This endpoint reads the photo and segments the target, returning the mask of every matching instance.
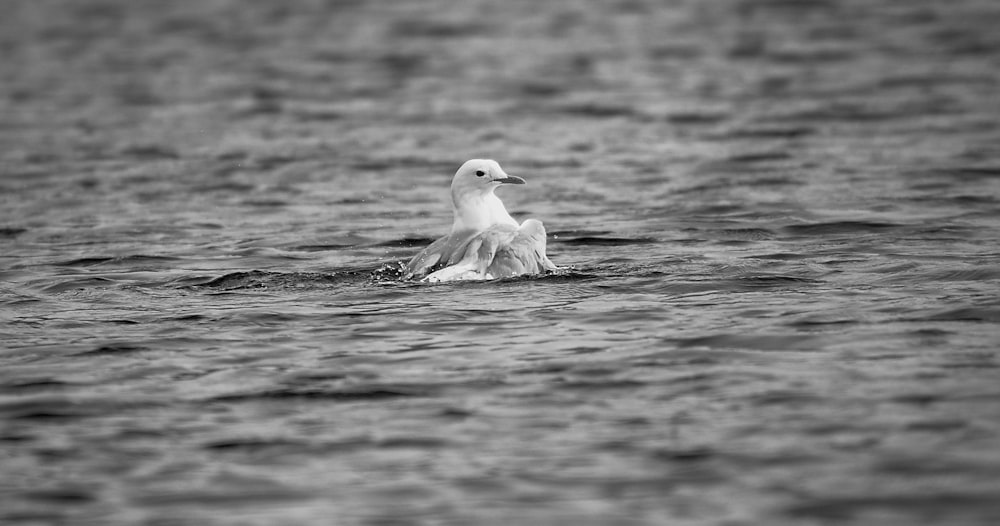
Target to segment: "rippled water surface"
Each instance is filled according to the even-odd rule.
[[[992,0],[767,0],[572,2],[163,2],[14,0],[0,19],[0,466],[0,522],[7,524],[673,524],[949,524],[1000,524],[1000,7]],[[451,225],[446,189],[458,164],[471,157],[493,157],[529,185],[499,191],[515,218],[540,218],[549,230],[549,257],[567,271],[539,278],[433,285],[372,279],[372,272],[412,255]]]

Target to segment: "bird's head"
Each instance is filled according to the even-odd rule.
[[[496,161],[487,159],[474,159],[466,162],[459,168],[453,179],[451,188],[453,195],[482,194],[489,194],[502,184],[526,184],[523,178],[507,175]]]

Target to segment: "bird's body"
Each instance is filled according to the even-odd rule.
[[[510,215],[494,191],[500,184],[525,184],[523,179],[507,175],[494,160],[473,159],[463,164],[454,177],[451,188],[454,220],[449,234],[437,240],[415,256],[407,265],[407,273],[410,277],[421,278],[426,281],[440,281],[490,279],[536,274],[558,268],[546,257],[546,234],[541,222],[530,218],[520,225]]]

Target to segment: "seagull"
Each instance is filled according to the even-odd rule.
[[[406,279],[418,278],[427,282],[439,282],[463,280],[485,280],[535,274],[558,269],[546,256],[546,233],[541,221],[529,219],[520,224],[510,216],[502,202],[494,193],[499,186],[508,184],[523,185],[526,180],[505,173],[496,161],[487,159],[473,159],[464,163],[457,171],[451,185],[451,193],[454,219],[450,233],[434,242],[411,259],[406,266]]]

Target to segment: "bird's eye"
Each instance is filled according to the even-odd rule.
[[[481,170],[478,170],[475,172],[477,177],[483,177],[485,174],[485,172]]]

